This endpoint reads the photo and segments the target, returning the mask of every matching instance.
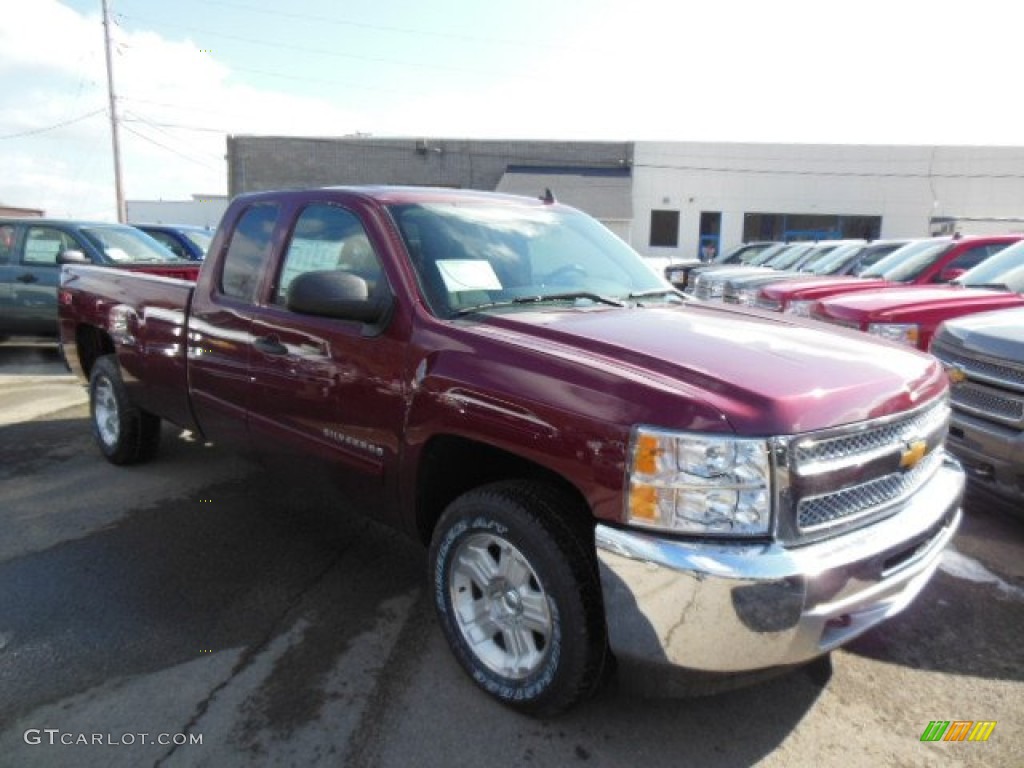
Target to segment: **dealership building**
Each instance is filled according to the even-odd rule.
[[[690,258],[753,240],[916,237],[955,232],[1024,232],[1024,147],[825,145],[673,142],[588,142],[355,137],[321,138],[234,136],[227,138],[229,196],[251,191],[308,186],[371,184],[427,185],[490,190],[538,196],[549,188],[557,199],[594,215],[645,256]]]

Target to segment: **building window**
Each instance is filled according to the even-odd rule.
[[[679,211],[665,210],[651,210],[650,247],[677,247],[679,231]]]

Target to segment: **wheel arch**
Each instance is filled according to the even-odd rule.
[[[103,356],[116,353],[116,349],[112,339],[107,332],[95,326],[87,325],[79,325],[75,331],[75,349],[78,359],[78,363],[87,381],[91,375],[92,369],[98,359]]]
[[[453,435],[434,436],[421,451],[415,489],[416,534],[423,543],[429,544],[435,526],[449,504],[467,491],[496,482],[514,480],[528,480],[538,482],[558,489],[567,500],[564,517],[586,541],[593,542],[595,518],[583,493],[567,478],[533,461],[487,443]]]

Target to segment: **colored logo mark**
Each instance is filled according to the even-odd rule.
[[[930,721],[919,739],[923,742],[950,741],[974,741],[978,742],[987,741],[995,728],[997,721]]]

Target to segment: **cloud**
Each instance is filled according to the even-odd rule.
[[[354,116],[321,100],[256,89],[246,84],[226,65],[188,38],[172,41],[150,31],[130,31],[116,25],[113,29],[115,90],[118,97],[123,182],[127,199],[188,199],[194,194],[226,193],[225,138],[228,133],[251,133],[339,135],[356,129]],[[0,71],[7,82],[18,82],[18,88],[0,89],[0,147],[7,167],[0,177],[0,203],[45,209],[52,216],[112,219],[116,217],[113,165],[102,22],[97,14],[81,14],[53,0],[19,3],[20,24],[0,28]]]

